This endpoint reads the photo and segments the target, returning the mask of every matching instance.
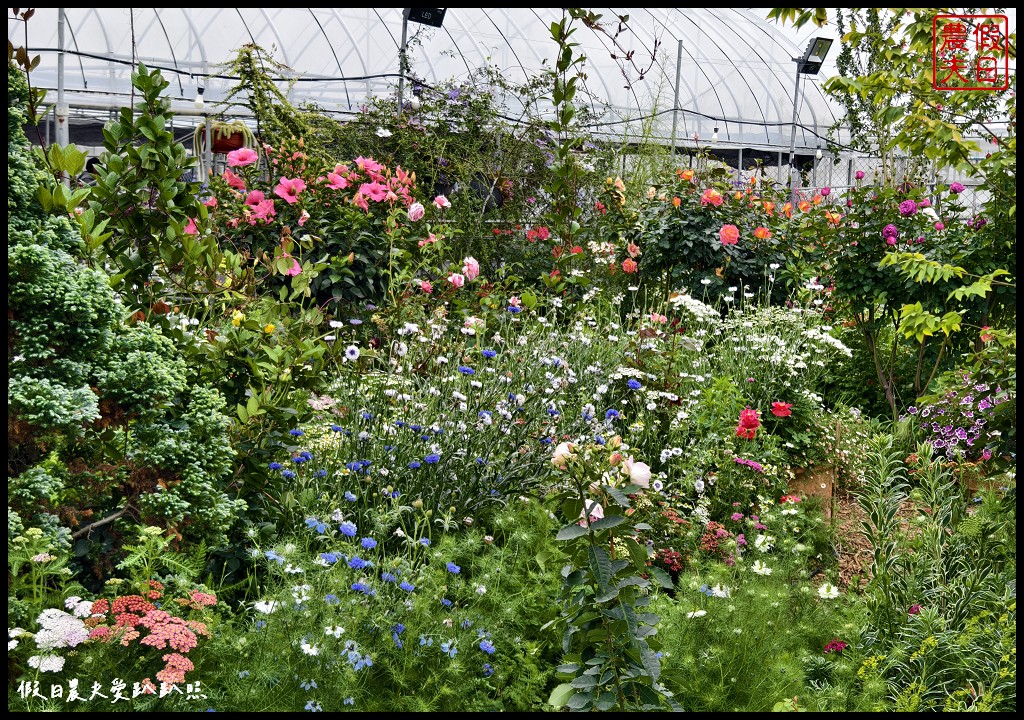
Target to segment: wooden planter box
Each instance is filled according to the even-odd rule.
[[[815,497],[821,499],[826,518],[831,520],[833,500],[836,480],[836,468],[829,466],[817,466],[809,468],[792,468],[795,477],[789,483],[789,493],[805,497]]]

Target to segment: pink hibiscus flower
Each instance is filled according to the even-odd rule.
[[[280,197],[290,204],[297,202],[298,196],[306,187],[304,180],[299,177],[293,180],[282,176],[278,184],[274,190],[274,194]]]
[[[259,160],[259,156],[257,152],[250,148],[245,147],[232,151],[227,154],[227,159],[229,167],[233,167],[246,166],[254,163]]]

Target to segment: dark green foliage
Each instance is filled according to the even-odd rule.
[[[73,530],[79,536],[76,553],[94,560],[99,573],[129,520],[140,518],[169,528],[174,535],[221,542],[239,507],[225,496],[223,484],[232,467],[233,450],[228,439],[224,401],[214,389],[186,386],[186,365],[170,340],[149,326],[125,323],[135,319],[113,293],[108,275],[83,263],[86,246],[67,214],[49,214],[35,198],[51,197],[57,182],[36,166],[20,127],[26,80],[19,70],[9,67],[11,94],[9,152],[9,316],[8,327],[9,531],[20,532],[32,525],[66,541]],[[124,232],[136,218],[152,230],[187,205],[177,195],[188,187],[173,180],[181,170],[170,158],[163,200],[124,216]],[[123,237],[146,246],[148,231]],[[121,198],[122,185],[110,192]],[[150,126],[139,120],[144,136]]]

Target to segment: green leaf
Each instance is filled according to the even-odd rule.
[[[561,541],[571,540],[579,537],[588,534],[588,529],[585,527],[575,523],[572,523],[562,528],[556,535],[556,540]]]
[[[626,522],[627,518],[619,515],[610,515],[599,519],[591,524],[591,528],[596,532],[615,527]]]
[[[590,563],[590,567],[599,588],[603,589],[607,587],[611,582],[613,575],[610,556],[605,548],[598,546],[590,546],[588,549],[588,555]]]
[[[549,704],[556,708],[561,708],[565,706],[571,697],[575,696],[575,689],[568,683],[563,683],[554,688],[549,698]]]
[[[595,687],[599,684],[599,680],[596,676],[584,674],[577,677],[570,683],[571,688],[584,689]]]
[[[656,567],[651,567],[650,570],[652,576],[661,587],[667,589],[672,589],[674,586],[670,575],[663,569]]]

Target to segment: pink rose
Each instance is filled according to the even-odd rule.
[[[462,274],[454,273],[447,278],[450,283],[456,288],[460,288],[465,284],[465,278]]]
[[[471,256],[467,256],[464,260],[462,270],[465,275],[467,280],[471,282],[479,275],[480,271],[479,264],[477,260]]]
[[[443,209],[450,208],[451,204],[449,200],[443,195],[438,195],[440,196],[436,196],[433,202],[438,209]]]
[[[408,207],[408,217],[410,221],[414,222],[418,221],[424,217],[425,211],[424,207],[421,203],[417,202]]]

